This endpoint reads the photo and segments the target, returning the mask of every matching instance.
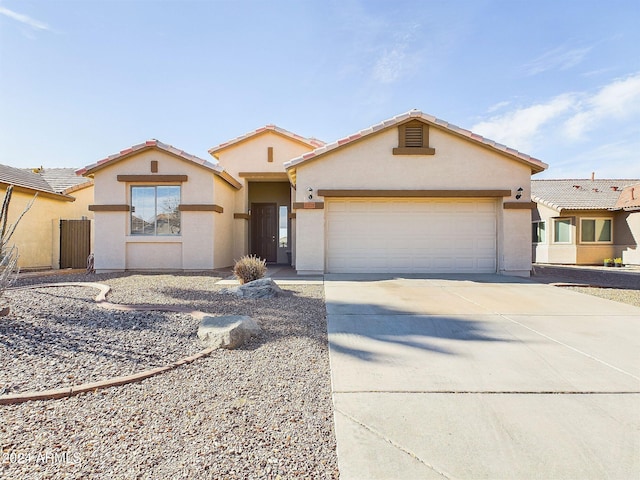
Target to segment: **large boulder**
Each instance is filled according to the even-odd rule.
[[[229,349],[234,349],[239,347],[249,340],[252,336],[256,336],[261,333],[261,329],[254,320],[247,316],[236,316],[205,316],[200,323],[197,334],[200,339],[209,347]]]
[[[220,292],[227,294],[232,294],[244,298],[273,298],[273,297],[285,295],[285,292],[281,289],[278,286],[271,278],[264,278],[255,280],[239,286],[225,289]]]

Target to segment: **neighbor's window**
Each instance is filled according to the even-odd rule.
[[[279,206],[279,247],[288,247],[288,206]]]
[[[543,243],[546,241],[546,237],[545,222],[543,221],[540,221],[532,223],[532,243]]]
[[[581,242],[586,243],[611,243],[612,239],[612,219],[581,219]]]
[[[555,219],[554,222],[554,243],[571,243],[571,219]]]
[[[132,186],[131,191],[131,235],[180,235],[180,216],[179,207],[181,195],[181,186]]]

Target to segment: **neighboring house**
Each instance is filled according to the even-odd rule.
[[[29,211],[22,219],[10,241],[16,245],[20,256],[18,266],[22,269],[47,269],[60,267],[61,248],[66,247],[70,250],[82,251],[82,266],[86,265],[86,258],[91,248],[89,235],[82,237],[86,244],[78,245],[73,238],[61,236],[61,221],[88,219],[91,217],[88,206],[93,200],[92,182],[75,174],[74,169],[66,168],[54,168],[20,169],[0,164],[0,193],[4,197],[8,185],[15,185],[9,211],[9,222],[13,224],[37,192],[37,199]],[[90,222],[87,225],[90,232]]]
[[[89,207],[95,214],[95,265],[97,270],[160,269],[204,270],[229,266],[242,255],[253,252],[271,263],[292,263],[300,274],[331,272],[423,272],[498,273],[528,276],[531,268],[530,236],[530,176],[547,168],[541,161],[417,111],[410,111],[328,145],[312,138],[305,138],[269,125],[208,150],[217,161],[216,165],[155,140],[136,145],[77,171],[95,181],[95,204]]]
[[[605,258],[622,257],[625,264],[640,264],[640,254],[637,249],[640,238],[640,180],[634,179],[569,179],[565,180],[532,180],[532,199],[535,203],[532,218],[533,261],[538,263],[587,265],[592,264],[601,264]]]
[[[630,231],[633,238],[632,242],[623,249],[622,254],[623,265],[640,265],[640,182],[626,186],[623,190],[614,208],[620,217],[623,217]]]

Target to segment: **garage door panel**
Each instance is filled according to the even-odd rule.
[[[438,199],[409,199],[372,201],[368,199],[331,200],[327,202],[327,272],[380,272],[459,272],[480,273],[496,271],[496,204],[495,200],[481,199],[446,200]]]

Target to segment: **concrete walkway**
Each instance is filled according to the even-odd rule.
[[[333,395],[341,479],[427,479],[436,478],[563,479],[640,478],[640,308],[524,280],[493,275],[406,278],[326,275],[325,282]]]

